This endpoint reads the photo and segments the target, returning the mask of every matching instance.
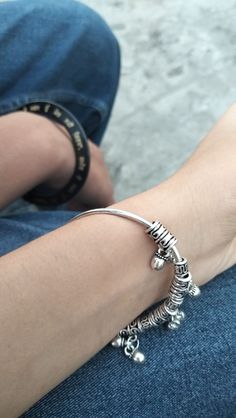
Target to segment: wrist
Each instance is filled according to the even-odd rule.
[[[199,224],[199,215],[197,211],[192,210],[191,205],[191,198],[190,193],[187,187],[177,176],[173,176],[158,186],[141,194],[126,200],[113,206],[122,209],[131,211],[141,216],[150,221],[159,220],[178,240],[177,246],[180,252],[189,262],[189,269],[193,275],[194,281],[197,285],[202,285],[202,278],[199,272],[199,264],[198,259],[201,247],[201,240]],[[168,266],[169,270],[163,273],[163,280],[160,281],[161,284],[158,291],[158,300],[167,295],[173,275],[171,266]],[[152,255],[150,251],[150,260]]]
[[[196,189],[195,184],[190,172],[184,170],[179,172],[161,184],[148,191],[127,200],[119,204],[114,206],[126,210],[136,213],[150,221],[159,220],[178,240],[177,246],[180,252],[188,261],[190,270],[193,276],[193,280],[197,285],[201,285],[209,281],[222,272],[234,265],[236,261],[236,244],[235,223],[232,222],[232,214],[228,209],[227,205],[217,205],[218,197],[214,200],[217,195],[214,191],[212,194],[210,188],[203,193],[204,187],[204,183],[202,179],[202,188]],[[170,282],[167,275],[157,293],[165,297],[168,291]],[[196,169],[195,176],[199,176],[199,170]],[[214,187],[214,181],[211,186]]]
[[[44,184],[41,182],[37,188],[32,189],[24,195],[24,199],[37,205],[44,206],[54,206],[63,204],[69,201],[78,194],[79,191],[83,186],[88,176],[90,164],[90,156],[86,133],[81,125],[74,115],[68,110],[62,106],[53,102],[47,101],[40,101],[38,102],[31,102],[22,108],[22,110],[35,113],[48,119],[54,122],[54,128],[58,128],[57,137],[57,144],[56,153],[57,159],[53,154],[53,163],[57,162],[56,171],[55,170],[55,163],[51,171],[51,175]],[[63,137],[63,152],[60,154],[61,146],[59,141]],[[64,141],[65,136],[69,138],[70,145]],[[73,171],[71,165],[74,160],[74,164]],[[65,152],[65,145],[69,152]],[[51,138],[56,138],[53,134]]]

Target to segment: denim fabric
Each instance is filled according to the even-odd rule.
[[[119,48],[116,39],[104,21],[93,11],[81,3],[73,0],[16,0],[0,2],[0,114],[7,113],[21,106],[31,100],[43,99],[50,100],[60,103],[69,109],[74,115],[78,117],[88,136],[92,138],[94,142],[99,143],[106,127],[108,121],[117,87],[119,75]]]
[[[235,327],[236,265],[223,273],[202,288],[202,296],[196,300],[188,298],[183,306],[187,317],[179,331],[171,331],[161,328],[148,331],[141,336],[141,347],[147,358],[145,365],[135,365],[120,352],[108,345],[86,364],[48,394],[21,417],[28,418],[148,418],[183,417],[232,418],[236,416],[236,391],[235,380],[236,374]],[[109,117],[118,81],[119,65],[119,54],[116,40],[100,17],[80,3],[72,0],[17,0],[8,2],[0,1],[0,113],[7,113],[31,99],[46,98],[60,102],[71,110],[83,124],[88,134],[99,144]],[[62,225],[75,214],[65,211],[45,211],[30,213],[6,215],[0,219],[0,255],[4,254]]]

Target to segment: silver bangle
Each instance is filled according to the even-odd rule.
[[[111,342],[112,346],[117,348],[122,347],[126,356],[138,363],[143,363],[145,360],[145,356],[139,349],[139,341],[138,334],[153,326],[157,327],[163,323],[167,323],[169,329],[174,330],[178,328],[185,316],[184,312],[180,308],[187,294],[194,297],[200,295],[200,290],[198,286],[193,283],[191,274],[188,268],[188,263],[186,259],[180,255],[176,247],[177,239],[158,221],[150,222],[137,215],[127,211],[109,208],[101,209],[100,208],[80,213],[68,221],[71,222],[77,219],[95,214],[107,214],[122,217],[136,222],[146,227],[145,232],[157,245],[157,249],[151,261],[151,268],[158,271],[162,269],[167,262],[174,264],[174,277],[171,284],[168,296],[159,306],[149,313],[145,315],[141,315],[120,331],[116,337]]]

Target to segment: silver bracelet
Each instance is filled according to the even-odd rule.
[[[152,327],[157,327],[163,323],[167,323],[169,329],[174,330],[178,328],[185,315],[180,308],[187,294],[194,297],[200,295],[200,289],[192,280],[192,276],[188,269],[188,261],[183,257],[181,257],[176,247],[177,239],[158,221],[150,222],[137,215],[127,211],[116,209],[106,208],[104,209],[96,209],[87,211],[77,215],[69,221],[95,214],[106,214],[113,215],[129,219],[145,226],[145,232],[157,245],[157,249],[151,261],[151,268],[158,271],[162,269],[166,263],[172,263],[174,266],[174,277],[171,284],[168,296],[160,305],[151,312],[145,315],[140,316],[120,331],[116,337],[111,342],[112,346],[116,348],[122,347],[126,356],[138,363],[143,363],[145,360],[145,356],[139,349],[139,341],[138,334]]]

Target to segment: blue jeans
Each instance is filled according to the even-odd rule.
[[[141,337],[141,344],[148,359],[143,366],[135,365],[109,345],[102,350],[92,359],[49,393],[22,416],[26,418],[108,418],[205,417],[236,417],[235,380],[235,325],[236,265],[218,276],[202,288],[202,296],[197,300],[188,299],[185,303],[185,311],[188,319],[177,332],[161,328],[148,331]],[[44,98],[60,102],[67,107],[79,118],[87,133],[96,143],[100,142],[108,121],[117,87],[119,71],[119,51],[116,39],[100,17],[81,3],[71,0],[20,0],[11,2],[0,2],[0,114],[12,111],[31,99]],[[5,215],[0,220],[0,251],[2,255],[62,225],[75,214],[67,211],[48,211],[29,213]]]

